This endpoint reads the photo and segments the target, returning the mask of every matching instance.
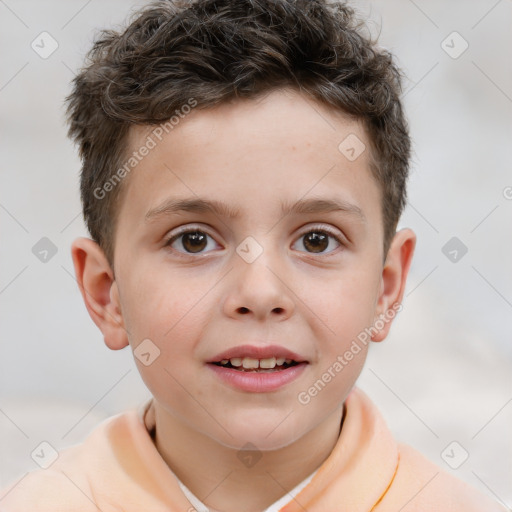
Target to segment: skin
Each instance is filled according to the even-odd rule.
[[[71,248],[76,274],[87,309],[111,349],[135,348],[148,337],[160,350],[160,356],[147,367],[135,359],[142,377],[155,399],[156,447],[166,462],[191,491],[215,511],[238,512],[242,502],[246,511],[258,511],[270,505],[321,465],[337,442],[345,399],[360,373],[368,350],[366,345],[321,392],[304,405],[296,397],[315,383],[365,328],[372,326],[377,318],[402,300],[416,239],[410,228],[397,232],[384,262],[380,188],[369,172],[369,149],[350,162],[337,147],[350,134],[354,134],[369,148],[369,141],[360,123],[290,90],[277,90],[257,99],[240,100],[211,109],[192,111],[142,160],[127,178],[115,238],[114,274],[99,246],[88,238],[78,238]],[[222,351],[245,343],[260,345],[280,344],[303,356],[309,363],[298,379],[271,393],[252,393],[233,389],[219,379],[205,364]],[[232,218],[207,212],[176,212],[145,222],[146,213],[171,197],[222,201],[240,214]],[[362,215],[345,211],[281,214],[281,205],[314,198],[337,198],[360,208]],[[211,236],[202,253],[187,253],[189,238],[177,237],[170,246],[165,244],[182,226],[199,229]],[[248,263],[235,252],[238,245],[250,235],[264,250],[253,263]],[[331,230],[341,243],[332,238],[317,252],[312,252],[304,234]],[[262,458],[248,469],[236,455],[248,441],[258,448]],[[152,129],[145,126],[132,128],[129,143],[133,149],[140,147]],[[389,321],[372,341],[384,340],[391,326]]]

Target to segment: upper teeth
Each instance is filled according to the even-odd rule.
[[[238,367],[243,366],[243,368],[250,369],[255,369],[260,368],[267,369],[271,369],[284,364],[292,364],[292,359],[278,358],[274,357],[263,359],[256,359],[248,357],[243,358],[237,358],[225,359],[221,361],[221,365],[227,365],[229,361],[233,367]]]

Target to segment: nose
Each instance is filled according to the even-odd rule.
[[[231,318],[239,319],[243,317],[252,318],[259,321],[273,320],[282,321],[292,316],[295,308],[292,292],[285,276],[271,267],[268,260],[261,256],[255,262],[248,263],[240,259],[236,262],[236,267],[230,274],[230,279],[223,305],[224,313]]]

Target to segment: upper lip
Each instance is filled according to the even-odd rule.
[[[274,357],[279,358],[291,359],[296,362],[307,362],[305,358],[291,351],[284,347],[277,345],[256,346],[247,344],[228,349],[216,355],[208,362],[215,363],[228,359],[249,357],[255,359],[265,359]]]

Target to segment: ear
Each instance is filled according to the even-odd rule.
[[[378,329],[376,333],[372,335],[372,340],[377,342],[385,339],[389,332],[394,317],[397,311],[401,311],[401,304],[405,290],[406,282],[412,259],[416,242],[416,234],[410,229],[406,228],[401,230],[396,233],[391,243],[382,272],[379,298],[377,302],[375,324],[379,324],[378,319],[382,319],[380,323],[385,325]]]
[[[71,250],[77,281],[85,304],[91,318],[103,334],[105,343],[111,350],[119,350],[128,345],[128,339],[121,310],[118,287],[114,278],[114,274],[103,251],[97,243],[87,238],[78,238],[72,244]]]

